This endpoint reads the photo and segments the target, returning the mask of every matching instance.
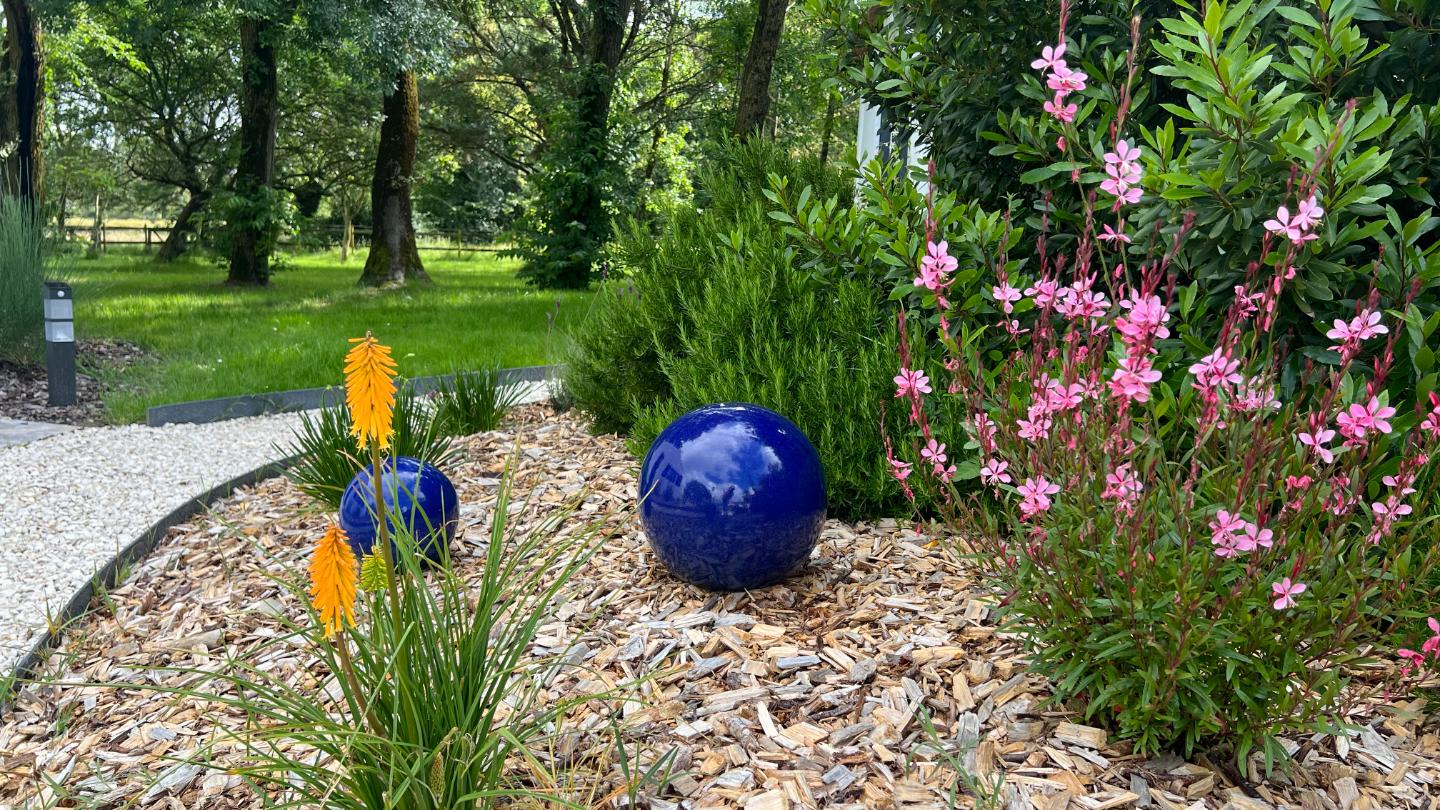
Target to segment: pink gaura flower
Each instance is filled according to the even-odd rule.
[[[1307,585],[1303,583],[1292,583],[1289,577],[1285,577],[1280,582],[1272,584],[1272,591],[1277,597],[1273,603],[1274,609],[1280,610],[1292,607],[1296,604],[1295,597],[1301,594],[1307,590]]]
[[[1236,542],[1237,548],[1243,551],[1251,551],[1258,547],[1269,548],[1273,547],[1274,543],[1273,530],[1266,528],[1261,528],[1257,524],[1246,521],[1239,537]]]
[[[1388,521],[1412,514],[1413,510],[1411,506],[1402,502],[1398,502],[1393,500],[1386,502],[1378,502],[1372,503],[1372,510],[1380,517]]]
[[[1297,437],[1301,444],[1311,448],[1324,463],[1328,464],[1334,462],[1334,453],[1325,445],[1335,437],[1335,431],[1321,428],[1312,433],[1304,432],[1299,433]]]
[[[1300,245],[1318,238],[1318,235],[1307,232],[1315,223],[1298,214],[1293,218],[1287,207],[1282,205],[1277,208],[1275,217],[1264,222],[1265,229],[1270,232],[1283,235],[1293,244]]]
[[[1105,224],[1098,238],[1105,242],[1110,243],[1118,241],[1127,244],[1132,243],[1132,239],[1121,230],[1114,229],[1109,224]]]
[[[1188,368],[1189,372],[1196,377],[1193,386],[1202,391],[1209,391],[1222,386],[1242,383],[1245,379],[1238,373],[1239,361],[1230,359],[1225,349],[1219,348]]]
[[[1357,340],[1366,340],[1377,335],[1388,333],[1388,328],[1380,323],[1382,317],[1380,312],[1367,310],[1360,313],[1350,321],[1346,322],[1341,319],[1334,319],[1332,328],[1325,334],[1332,339],[1342,341]]]
[[[1433,617],[1427,619],[1427,624],[1433,635],[1422,645],[1422,651],[1440,660],[1440,621]]]
[[[1050,429],[1053,425],[1053,420],[1047,416],[1040,416],[1029,419],[1016,419],[1020,438],[1033,442],[1048,437]]]
[[[938,243],[931,241],[927,242],[927,253],[921,260],[922,266],[933,266],[939,274],[944,275],[951,273],[959,266],[956,258],[948,254],[948,242],[943,240]]]
[[[974,429],[976,441],[986,448],[993,447],[996,434],[997,425],[987,414],[981,413],[974,418],[972,425]]]
[[[1168,338],[1171,334],[1165,325],[1171,318],[1163,301],[1156,295],[1142,296],[1138,291],[1132,291],[1129,298],[1119,302],[1119,306],[1128,311],[1127,315],[1116,318],[1115,329],[1130,340],[1137,342],[1154,337],[1160,339]]]
[[[1044,477],[1026,478],[1024,483],[1017,487],[1017,492],[1022,496],[1021,509],[1022,517],[1028,518],[1048,510],[1053,505],[1049,497],[1060,492],[1060,487],[1047,481]]]
[[[944,284],[944,277],[937,271],[933,265],[926,264],[922,264],[919,275],[913,281],[915,287],[928,289],[934,292],[938,292]]]
[[[980,471],[980,479],[983,484],[988,484],[998,488],[999,484],[1008,484],[1013,480],[1008,473],[1009,463],[1003,460],[992,458],[985,462]]]
[[[893,379],[897,387],[896,398],[901,398],[914,395],[915,396],[931,393],[930,380],[925,372],[921,370],[913,370],[902,367],[899,373]]]
[[[937,462],[932,465],[932,473],[941,480],[947,482],[951,481],[957,470],[956,466],[952,464],[947,467],[942,462]]]
[[[1306,199],[1299,202],[1297,213],[1290,219],[1291,224],[1306,231],[1311,230],[1319,224],[1321,218],[1325,210],[1320,206],[1314,193]]]
[[[1396,408],[1381,405],[1376,397],[1371,397],[1367,404],[1362,405],[1358,403],[1352,404],[1348,409],[1337,416],[1340,433],[1349,439],[1362,439],[1370,429],[1384,435],[1391,433],[1393,428],[1388,420],[1396,414]]]
[[[1067,49],[1066,43],[1061,42],[1054,46],[1043,46],[1041,57],[1032,61],[1031,68],[1038,70],[1058,70],[1067,68],[1063,57]]]
[[[1139,163],[1142,154],[1139,148],[1122,139],[1116,145],[1114,150],[1104,154],[1104,170],[1107,176],[1100,186],[1101,190],[1116,197],[1116,206],[1138,202],[1142,194],[1139,184],[1144,173]]]
[[[904,481],[912,474],[912,465],[908,462],[891,458],[890,463],[892,470],[892,475],[899,481]]]
[[[1339,343],[1330,347],[1331,350],[1339,352],[1348,360],[1358,353],[1361,342],[1375,336],[1388,333],[1388,328],[1380,323],[1381,315],[1378,311],[1366,311],[1360,313],[1348,322],[1338,319],[1334,319],[1332,328],[1327,331],[1326,335]]]
[[[1088,75],[1082,71],[1072,70],[1062,63],[1055,66],[1047,79],[1047,85],[1049,89],[1063,95],[1067,95],[1073,92],[1080,92],[1085,90],[1087,86]]]
[[[1066,103],[1064,95],[1057,91],[1052,100],[1043,103],[1043,110],[1054,118],[1065,123],[1073,122],[1079,107],[1073,103]]]
[[[1067,318],[1076,319],[1099,319],[1104,317],[1109,309],[1110,303],[1104,293],[1092,291],[1087,285],[1081,282],[1075,282],[1060,293],[1059,311]]]
[[[1054,304],[1061,294],[1058,282],[1051,279],[1045,279],[1038,282],[1024,291],[1025,295],[1031,297],[1039,308],[1046,309]]]
[[[1105,153],[1103,159],[1106,164],[1117,164],[1122,165],[1135,163],[1141,158],[1141,151],[1137,146],[1132,146],[1128,140],[1123,139],[1117,142],[1114,151]]]
[[[1133,470],[1131,464],[1127,462],[1118,466],[1111,472],[1106,475],[1106,487],[1102,494],[1103,498],[1116,500],[1122,503],[1128,503],[1137,499],[1143,490],[1143,486]]]
[[[1402,664],[1401,669],[1399,674],[1401,678],[1408,676],[1412,669],[1424,670],[1425,657],[1420,653],[1404,648],[1397,649],[1397,657],[1401,658]]]
[[[1413,481],[1413,477],[1399,478],[1392,475],[1384,475],[1381,480],[1385,485],[1394,489],[1398,489],[1401,496],[1407,496],[1417,491],[1410,485]]]
[[[937,443],[936,439],[931,438],[925,447],[921,450],[920,454],[923,459],[934,464],[944,464],[947,460],[946,451],[946,444],[942,443]]]
[[[1440,438],[1440,397],[1434,392],[1430,392],[1429,397],[1432,407],[1432,409],[1421,423],[1419,427],[1423,431],[1429,434],[1434,438]]]
[[[1237,552],[1236,543],[1237,535],[1243,531],[1247,522],[1240,517],[1222,509],[1209,524],[1212,533],[1211,540],[1216,547],[1214,552],[1217,556],[1224,557],[1234,556]]]
[[[1003,311],[1007,314],[1012,313],[1014,308],[1013,304],[1019,301],[1023,297],[1020,289],[1012,286],[1007,282],[1002,282],[1000,285],[992,286],[991,290],[995,300],[1001,304]]]
[[[1127,357],[1120,360],[1109,383],[1112,396],[1132,402],[1143,404],[1149,401],[1151,386],[1161,379],[1161,373],[1153,369],[1149,357]]]

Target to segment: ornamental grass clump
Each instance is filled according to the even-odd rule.
[[[1056,123],[1084,202],[1078,233],[1038,235],[1036,264],[1023,270],[1001,258],[994,263],[987,297],[994,320],[985,326],[953,320],[948,292],[957,267],[931,217],[926,252],[913,262],[895,396],[909,416],[909,432],[892,437],[891,468],[905,489],[933,502],[1003,592],[1002,613],[1028,644],[1036,669],[1053,679],[1056,700],[1133,740],[1140,752],[1222,747],[1242,763],[1258,749],[1268,767],[1286,756],[1276,735],[1338,729],[1359,703],[1355,666],[1399,655],[1406,677],[1440,657],[1440,641],[1421,644],[1430,604],[1423,586],[1440,572],[1440,518],[1432,507],[1440,436],[1440,398],[1386,389],[1402,335],[1417,336],[1419,278],[1407,278],[1397,299],[1372,290],[1354,303],[1354,316],[1329,324],[1332,357],[1304,364],[1300,379],[1282,380],[1292,336],[1275,328],[1278,301],[1305,271],[1312,245],[1324,238],[1325,201],[1335,145],[1352,121],[1346,112],[1314,143],[1309,164],[1296,167],[1287,203],[1264,216],[1266,233],[1216,328],[1177,261],[1195,220],[1183,213],[1142,233],[1127,227],[1126,212],[1145,194],[1146,154],[1125,134],[1126,84],[1109,131],[1098,138],[1075,130],[1074,107],[1088,77],[1067,65],[1064,36],[1035,61],[1053,94],[1043,107]],[[925,345],[945,356],[939,372],[910,353]],[[960,424],[935,418],[956,398],[967,406]],[[1006,349],[981,350],[985,330],[1005,336]],[[965,478],[980,490],[962,493]]]

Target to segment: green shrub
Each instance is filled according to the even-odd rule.
[[[351,424],[347,409],[341,404],[301,414],[301,422],[290,445],[281,450],[283,457],[294,457],[298,459],[286,472],[287,477],[304,493],[331,508],[338,508],[343,492],[358,471],[368,464],[368,457],[361,453],[355,438],[350,432]],[[412,457],[442,467],[451,456],[450,437],[438,428],[436,421],[423,399],[408,384],[401,384],[397,392],[394,416],[395,429],[390,452],[395,455]]]
[[[956,13],[919,0],[883,0],[884,13],[852,19],[851,34],[874,48],[850,76],[929,139],[943,185],[995,205],[1013,197],[1016,220],[1034,234],[1044,224],[1056,246],[1069,250],[1081,226],[1082,199],[1104,180],[1102,155],[1113,148],[1117,125],[1143,153],[1144,197],[1118,225],[1135,239],[1130,254],[1140,257],[1153,239],[1172,240],[1184,215],[1195,216],[1192,231],[1172,261],[1181,285],[1198,281],[1202,303],[1218,316],[1195,323],[1195,338],[1211,342],[1235,285],[1246,283],[1266,232],[1263,224],[1282,205],[1293,207],[1294,164],[1311,162],[1319,148],[1336,152],[1315,192],[1326,213],[1326,232],[1279,303],[1278,331],[1295,344],[1282,384],[1288,393],[1307,362],[1335,363],[1325,332],[1335,318],[1351,318],[1376,277],[1381,294],[1394,301],[1419,282],[1419,318],[1436,313],[1440,250],[1429,214],[1440,186],[1440,83],[1433,82],[1440,60],[1435,8],[1360,0],[1293,0],[1196,4],[1153,0],[1078,0],[1069,4],[1066,62],[1089,77],[1072,125],[1059,123],[1040,108],[1052,97],[1041,72],[1029,67],[1040,41],[1055,43],[1053,3]],[[1420,351],[1395,368],[1396,379],[1424,391],[1434,368],[1433,353]],[[1139,17],[1133,79],[1127,62],[1132,14]],[[1020,242],[1015,256],[1034,262],[1034,238]],[[1125,86],[1133,100],[1119,121]]]
[[[838,210],[848,204],[854,190],[847,174],[791,158],[775,146],[760,140],[727,147],[726,159],[701,174],[696,210],[678,210],[666,219],[661,237],[633,222],[615,245],[621,277],[606,284],[571,344],[564,385],[598,430],[631,433],[631,449],[641,453],[662,426],[685,410],[715,401],[748,401],[777,410],[797,423],[815,444],[823,460],[835,513],[853,517],[896,508],[902,503],[898,486],[887,473],[881,428],[881,408],[893,392],[890,358],[896,347],[894,312],[873,277],[820,277],[796,266],[795,245],[782,224],[770,216],[772,205],[759,193],[774,177],[782,177]]]
[[[524,391],[522,385],[508,385],[502,382],[498,368],[466,373],[458,373],[441,383],[435,395],[434,421],[438,432],[450,436],[466,436],[495,429],[519,400]]]
[[[871,285],[846,279],[830,288],[812,288],[789,267],[785,245],[778,239],[763,247],[753,244],[715,266],[702,294],[694,299],[686,327],[675,350],[662,352],[659,361],[672,389],[669,398],[641,410],[630,441],[632,451],[642,454],[662,429],[680,414],[705,404],[724,401],[752,402],[778,411],[799,425],[821,453],[833,511],[850,516],[874,514],[899,504],[900,491],[889,474],[880,427],[882,407],[893,392],[892,375],[898,336],[883,301]]]
[[[594,430],[605,433],[628,433],[633,426],[638,412],[645,404],[660,401],[669,396],[669,385],[659,366],[656,343],[647,320],[652,313],[643,308],[633,280],[608,282],[599,290],[579,332],[572,337],[564,354],[563,388],[577,407],[586,413]]]
[[[34,213],[18,198],[0,193],[0,357],[18,360],[33,360],[43,340],[43,294],[47,271],[43,230]]]

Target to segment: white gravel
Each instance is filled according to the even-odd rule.
[[[279,457],[274,444],[288,445],[299,415],[286,414],[199,425],[173,425],[155,429],[139,425],[79,429],[14,447],[0,448],[0,678],[7,674],[46,628],[47,616],[60,611],[76,590],[121,549],[177,507],[209,489]]]

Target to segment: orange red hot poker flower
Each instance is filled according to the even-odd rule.
[[[357,561],[344,532],[337,526],[331,525],[315,547],[309,568],[311,602],[320,614],[327,637],[333,637],[347,625],[354,626],[354,610],[357,588]]]
[[[393,412],[395,401],[395,388],[393,380],[396,373],[396,363],[391,356],[391,349],[381,344],[368,332],[364,338],[349,339],[353,345],[345,359],[346,400],[352,423],[351,431],[363,446],[387,450],[393,431]]]

